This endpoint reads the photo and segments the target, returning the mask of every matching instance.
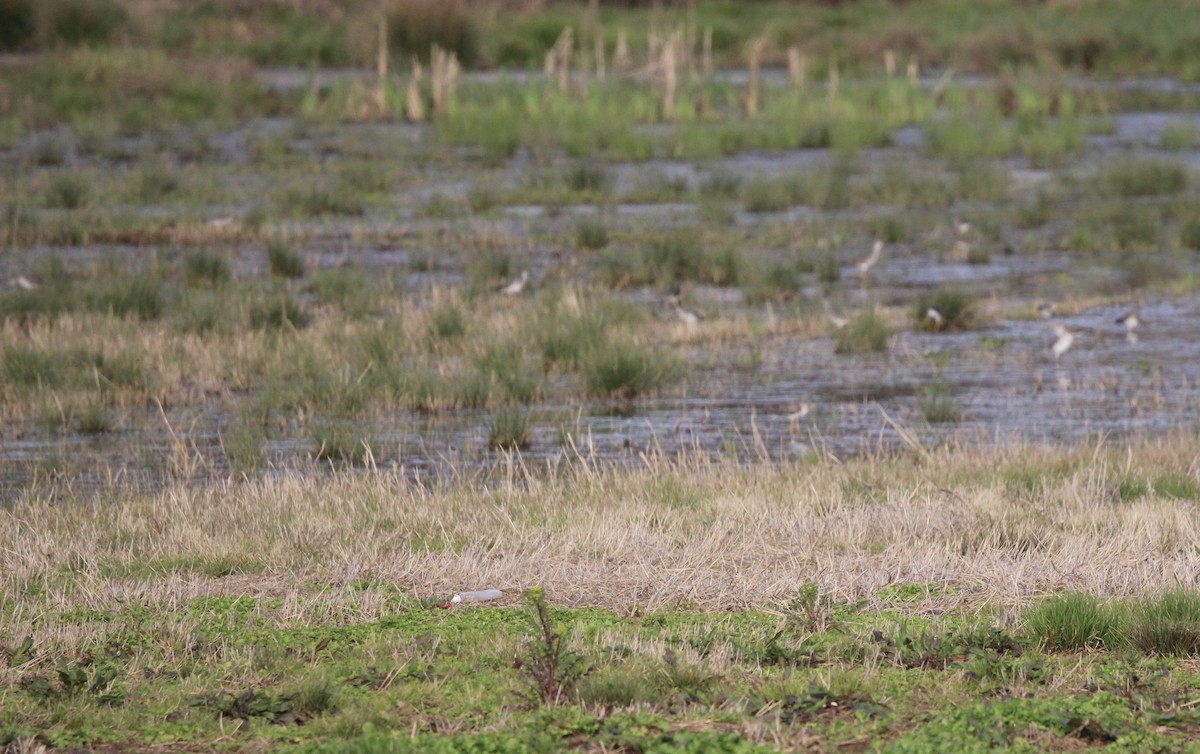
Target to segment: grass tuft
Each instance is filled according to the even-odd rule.
[[[1024,614],[1026,630],[1031,637],[1051,650],[1071,652],[1097,648],[1112,649],[1120,645],[1120,623],[1113,611],[1093,596],[1080,593],[1068,593],[1047,598]]]
[[[960,331],[974,329],[980,324],[973,301],[968,293],[956,288],[945,288],[922,295],[913,306],[912,313],[914,328],[920,331],[931,332]],[[940,318],[933,313],[940,314]]]
[[[863,311],[848,322],[845,327],[838,329],[834,336],[834,351],[839,354],[881,352],[885,350],[891,333],[887,322],[872,308]]]
[[[627,341],[616,341],[598,344],[583,354],[581,366],[588,393],[593,396],[612,400],[628,400],[638,396],[657,392],[680,374],[680,365],[674,357]]]
[[[529,447],[532,440],[532,433],[528,413],[520,409],[509,407],[500,409],[494,416],[488,434],[488,448],[495,450],[521,450]]]
[[[284,241],[272,241],[266,248],[268,268],[272,275],[285,278],[302,278],[306,272],[306,265],[302,254]]]

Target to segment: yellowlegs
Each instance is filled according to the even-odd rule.
[[[514,296],[520,295],[525,289],[529,281],[530,275],[529,270],[523,270],[518,277],[500,288],[500,291],[503,295]]]
[[[677,319],[685,324],[689,326],[694,326],[699,324],[702,318],[698,312],[685,308],[676,300],[673,304],[674,311]]]
[[[951,251],[951,258],[956,261],[967,261],[970,259],[972,247],[969,238],[972,228],[970,222],[961,222],[956,219],[954,222],[955,229],[957,236]]]
[[[698,325],[703,318],[699,313],[693,310],[683,307],[681,300],[682,293],[680,284],[676,283],[669,288],[666,293],[666,303],[671,306],[677,319],[687,325],[692,326]]]
[[[789,431],[793,433],[798,431],[801,420],[805,418],[811,411],[811,404],[807,402],[802,402],[796,410],[788,414],[787,417],[789,424]]]
[[[867,285],[869,272],[872,267],[880,261],[883,249],[883,242],[880,240],[876,240],[868,257],[857,264],[857,268],[861,283],[864,287]]]
[[[842,329],[848,324],[848,320],[844,317],[837,315],[833,310],[827,298],[823,298],[822,302],[825,315],[828,321],[832,324],[835,329]]]
[[[1074,335],[1065,326],[1059,325],[1055,325],[1054,330],[1057,337],[1051,348],[1053,354],[1056,360],[1060,359],[1072,346],[1074,339]]]
[[[1123,325],[1126,331],[1126,338],[1128,342],[1132,344],[1138,342],[1138,336],[1136,331],[1140,324],[1140,318],[1136,309],[1124,314],[1116,320],[1116,324]]]

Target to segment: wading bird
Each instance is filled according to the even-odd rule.
[[[1140,324],[1140,320],[1137,308],[1123,315],[1116,320],[1116,324],[1123,325],[1126,331],[1126,338],[1128,342],[1132,344],[1138,342],[1138,336],[1136,331]]]
[[[969,222],[961,222],[955,219],[954,224],[957,236],[951,250],[951,258],[957,261],[969,261],[971,254],[972,247],[969,238],[972,227]]]
[[[868,257],[857,264],[858,271],[861,283],[864,287],[867,285],[869,272],[873,266],[879,262],[883,251],[883,242],[880,240],[876,240]]]
[[[1057,325],[1053,328],[1057,338],[1051,348],[1053,354],[1056,360],[1060,359],[1072,346],[1074,339],[1074,335],[1065,327],[1061,325]]]
[[[36,289],[39,286],[24,275],[18,275],[13,281],[14,285],[19,288],[27,291]]]
[[[673,304],[676,317],[679,321],[689,326],[694,326],[699,324],[703,317],[698,312],[684,307],[676,300]]]
[[[925,319],[928,324],[926,328],[936,331],[942,330],[946,323],[946,318],[943,312],[935,306],[929,306],[926,310],[925,315]]]
[[[835,329],[842,329],[848,324],[848,320],[844,317],[837,315],[833,310],[827,298],[823,298],[822,301],[824,312],[827,319]]]
[[[795,411],[787,415],[789,426],[789,431],[793,433],[798,431],[801,420],[805,418],[811,411],[811,404],[803,401]]]
[[[529,270],[523,270],[518,277],[500,288],[500,292],[505,295],[512,296],[520,295],[525,289],[529,281],[530,275]]]

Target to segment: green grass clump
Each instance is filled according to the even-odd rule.
[[[311,323],[313,318],[309,310],[290,296],[286,295],[280,295],[257,302],[250,308],[249,319],[252,328],[262,330],[304,329]]]
[[[355,266],[338,268],[318,270],[312,274],[310,282],[312,292],[319,302],[336,306],[345,314],[354,319],[359,319],[369,316],[378,310],[379,302],[379,293],[374,279]]]
[[[1166,150],[1183,150],[1194,149],[1200,146],[1200,130],[1192,123],[1174,123],[1165,127],[1160,136],[1159,147]]]
[[[323,420],[316,423],[311,429],[311,438],[314,448],[314,457],[319,461],[347,463],[360,466],[373,457],[372,439],[362,434],[361,428],[345,422]]]
[[[142,168],[133,175],[131,193],[134,198],[141,203],[146,204],[158,202],[178,194],[182,189],[182,181],[177,173],[161,163],[153,163]]]
[[[128,17],[123,7],[113,0],[46,0],[40,4],[41,15],[37,19],[41,46],[48,47],[59,45],[75,46],[84,45],[102,45],[113,41],[121,30],[128,26]]]
[[[1193,591],[1178,590],[1166,593],[1156,598],[1149,598],[1135,604],[1130,611],[1129,624],[1125,632],[1131,645],[1135,648],[1149,654],[1173,656],[1194,656],[1200,654],[1200,594]]]
[[[195,287],[202,287],[215,288],[227,283],[232,277],[231,267],[226,255],[210,249],[200,249],[189,254],[185,260],[185,275],[188,284]]]
[[[436,341],[449,341],[458,339],[466,335],[467,325],[466,314],[461,306],[453,302],[448,302],[440,305],[431,311],[429,318],[429,335]]]
[[[87,350],[45,350],[20,346],[8,346],[0,354],[3,358],[0,368],[0,382],[19,390],[28,389],[93,388],[98,386],[103,390],[118,388],[140,388],[146,385],[146,374],[143,364],[135,358],[127,355],[109,355]]]
[[[1125,250],[1156,250],[1162,242],[1163,226],[1162,214],[1157,207],[1127,202],[1116,206],[1107,214],[1106,223],[1118,248]]]
[[[157,320],[164,312],[167,302],[164,282],[151,272],[136,275],[96,284],[82,290],[83,300],[89,310],[121,317],[132,315],[143,321]]]
[[[930,123],[926,128],[926,145],[931,154],[945,159],[954,165],[977,165],[982,160],[995,159],[1010,154],[1014,147],[1013,134],[994,113],[976,113],[969,117],[960,115]]]
[[[570,190],[584,194],[603,194],[609,190],[611,182],[609,176],[603,166],[589,161],[581,161],[574,164],[564,172],[564,183]]]
[[[609,236],[607,227],[600,219],[588,217],[580,220],[576,227],[576,243],[579,248],[595,250],[603,248],[609,244]]]
[[[798,177],[778,178],[766,178],[760,177],[742,185],[742,198],[746,211],[753,213],[762,213],[781,212],[803,202],[807,195],[807,188]]]
[[[90,183],[81,176],[73,173],[59,173],[52,178],[43,195],[43,205],[50,208],[65,209],[76,209],[83,206],[88,202],[91,191]]]
[[[1130,475],[1123,476],[1117,483],[1118,498],[1123,502],[1130,502],[1153,495],[1166,499],[1179,500],[1200,500],[1200,483],[1185,474],[1177,473],[1163,473],[1151,479],[1142,476]]]
[[[1071,652],[1094,648],[1114,649],[1121,644],[1120,620],[1114,609],[1101,603],[1095,596],[1079,593],[1069,593],[1045,599],[1025,613],[1024,620],[1027,632],[1032,639],[1041,643],[1051,650]]]
[[[891,333],[888,323],[872,308],[864,310],[835,332],[834,339],[834,351],[839,354],[880,352],[885,350]]]
[[[722,286],[738,285],[744,263],[740,252],[729,245],[714,249],[708,247],[700,233],[690,229],[675,229],[658,232],[649,238],[642,252],[640,280],[644,282],[653,282],[664,287],[674,283],[693,281]]]
[[[519,450],[527,448],[532,440],[532,433],[528,412],[515,408],[507,407],[498,411],[493,418],[488,433],[488,448],[495,450]]]
[[[958,331],[974,329],[979,323],[974,304],[969,294],[957,288],[944,288],[922,295],[913,306],[912,313],[914,328],[920,331],[931,332]],[[928,316],[931,308],[941,313],[943,320]]]
[[[1111,195],[1126,197],[1176,195],[1185,190],[1190,179],[1186,167],[1178,162],[1151,158],[1123,158],[1105,168],[1098,177],[1097,183],[1100,188]]]
[[[287,243],[280,241],[274,241],[269,243],[266,250],[268,267],[269,272],[274,276],[286,278],[302,278],[306,272],[306,265],[302,254]]]
[[[954,398],[949,385],[943,382],[939,382],[924,388],[918,399],[918,403],[922,416],[928,424],[952,424],[961,421],[963,412],[961,405]]]
[[[327,215],[356,216],[364,214],[367,206],[360,193],[347,190],[343,188],[335,189],[314,185],[305,189],[289,188],[282,193],[279,201],[282,206],[301,216],[312,217]]]
[[[656,393],[680,374],[680,365],[674,356],[626,341],[600,343],[583,354],[581,368],[588,394],[595,397],[617,400],[627,400],[643,395]]]
[[[1190,216],[1182,221],[1179,233],[1181,245],[1185,248],[1193,250],[1200,250],[1200,216]]]
[[[716,170],[705,175],[700,181],[699,190],[701,197],[708,199],[732,199],[737,197],[741,184],[741,178],[737,173],[726,170]]]

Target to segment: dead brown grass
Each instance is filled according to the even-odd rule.
[[[283,600],[270,619],[302,624],[335,616],[362,621],[379,616],[386,602],[379,590],[349,588],[364,581],[394,585],[418,597],[445,596],[466,588],[498,587],[514,595],[537,583],[562,602],[633,612],[667,608],[730,609],[777,604],[792,598],[810,581],[837,599],[868,599],[888,585],[914,583],[945,586],[920,609],[931,613],[989,605],[1015,609],[1039,595],[1073,589],[1108,596],[1140,595],[1194,583],[1200,568],[1200,502],[1154,498],[1120,502],[1115,482],[1127,474],[1181,473],[1200,478],[1200,443],[1191,438],[1127,448],[959,450],[806,466],[738,467],[721,463],[646,458],[643,468],[598,470],[582,460],[549,473],[531,473],[516,462],[499,482],[461,481],[436,490],[414,485],[399,474],[377,473],[310,478],[295,476],[194,488],[181,485],[152,494],[109,492],[88,503],[34,490],[0,513],[1,589],[18,608],[0,621],[0,633],[23,636],[45,609],[108,609],[139,601],[171,605],[205,594],[269,596]],[[162,564],[215,559],[255,564],[253,574],[211,578]],[[35,601],[21,598],[33,584],[45,590]]]

